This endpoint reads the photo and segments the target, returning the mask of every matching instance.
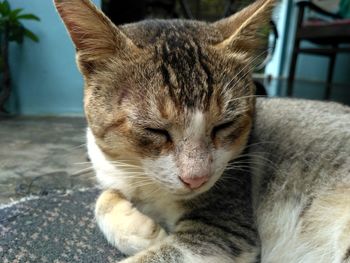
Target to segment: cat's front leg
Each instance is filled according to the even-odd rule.
[[[95,214],[98,225],[106,238],[107,238],[108,242],[115,246],[124,254],[131,255],[148,248],[164,239],[167,235],[163,228],[162,228],[153,220],[139,211],[127,200],[118,192],[114,190],[105,190],[99,197],[96,203]]]
[[[231,255],[227,252],[220,251],[219,247],[216,254],[212,254],[206,253],[206,249],[204,246],[202,251],[198,249],[192,251],[190,247],[183,246],[179,247],[175,245],[167,244],[162,244],[140,253],[136,255],[123,260],[118,263],[253,263],[257,262],[257,251],[245,252],[240,255],[235,256]],[[212,248],[215,248],[215,245],[213,244]]]
[[[245,240],[238,236],[230,237],[230,233],[220,233],[214,234],[213,229],[209,226],[202,225],[200,229],[195,228],[191,231],[178,231],[178,232],[168,236],[166,239],[154,246],[133,256],[118,262],[121,263],[252,263],[259,262],[259,253],[260,249],[258,243],[255,245],[246,242]]]

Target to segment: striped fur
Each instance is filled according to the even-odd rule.
[[[260,142],[251,148],[254,163],[262,163],[253,175],[254,194],[253,198],[256,217],[262,244],[262,262],[295,262],[299,263],[328,262],[342,263],[350,260],[345,258],[350,245],[350,108],[333,103],[314,102],[299,100],[275,100],[258,101],[256,121],[252,141]]]
[[[85,81],[85,109],[88,122],[88,150],[99,181],[104,190],[97,201],[95,213],[98,225],[108,241],[130,257],[121,262],[138,263],[203,263],[304,262],[349,262],[350,201],[350,131],[349,108],[334,104],[316,102],[285,100],[255,100],[251,71],[253,63],[264,53],[256,54],[260,41],[256,31],[268,22],[275,0],[259,0],[239,13],[215,23],[181,20],[152,20],[116,27],[88,0],[55,0],[56,5],[77,49],[77,61]],[[190,182],[206,177],[202,184],[192,188]]]

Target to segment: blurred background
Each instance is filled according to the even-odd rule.
[[[51,1],[31,0],[8,0],[12,10],[23,8],[22,12],[32,14],[38,17],[40,21],[25,19],[18,20],[38,37],[38,43],[25,36],[21,42],[11,41],[9,48],[9,63],[11,79],[11,92],[5,108],[9,113],[24,115],[82,115],[82,79],[76,68],[74,57],[74,48],[55,10]],[[230,15],[253,1],[249,0],[132,0],[125,1],[104,0],[94,0],[117,25],[141,20],[147,18],[192,18],[211,21]],[[319,52],[303,52],[298,54],[295,70],[292,96],[301,98],[334,100],[350,104],[350,57],[349,48],[342,51],[335,51],[336,57],[333,69],[331,93],[326,97],[327,87],[327,77],[329,73],[329,64],[331,51]],[[288,79],[290,72],[296,35],[298,19],[298,1],[286,0],[281,0],[276,10],[273,18],[278,34],[277,40],[275,34],[270,34],[270,58],[257,71],[256,79],[263,80],[269,96],[287,96]],[[328,49],[335,45],[339,47],[349,42],[349,6],[349,0],[316,0],[303,2],[311,2],[305,6],[304,23],[298,27],[308,25],[309,31],[322,32],[331,28],[330,32],[335,32],[338,25],[341,36],[334,34],[321,36],[318,44],[325,40],[327,45],[315,45],[316,41],[301,41],[301,47]],[[314,6],[322,8],[325,13],[315,11]],[[336,43],[341,37],[345,41]],[[328,17],[326,12],[333,15]]]
[[[46,194],[53,189],[64,189],[89,186],[93,180],[90,164],[86,162],[84,130],[86,125],[83,116],[83,81],[75,63],[75,53],[73,45],[51,1],[35,0],[0,0],[0,33],[1,41],[0,76],[0,203],[21,196],[32,194]],[[276,8],[269,27],[262,29],[266,42],[266,56],[259,59],[255,71],[254,76],[260,95],[302,98],[335,101],[350,105],[350,0],[324,0],[302,1],[280,0]],[[230,15],[253,1],[247,0],[137,0],[121,1],[111,0],[93,0],[117,25],[152,18],[181,18],[213,21]]]

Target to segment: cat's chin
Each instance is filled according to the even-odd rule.
[[[200,187],[196,189],[193,189],[185,188],[178,191],[170,190],[170,193],[177,199],[183,199],[181,200],[191,199],[210,190],[214,185],[218,179],[212,178],[209,181]]]
[[[204,193],[209,190],[208,188],[208,190],[200,191],[192,191],[188,193],[184,194],[178,193],[172,193],[175,198],[175,199],[180,200],[187,200],[192,199]]]

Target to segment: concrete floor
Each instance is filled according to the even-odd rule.
[[[86,124],[84,118],[26,117],[17,117],[0,120],[0,204],[5,204],[29,195],[46,195],[51,192],[64,191],[69,189],[90,187],[96,184],[90,163],[87,163],[85,143],[85,132]]]

